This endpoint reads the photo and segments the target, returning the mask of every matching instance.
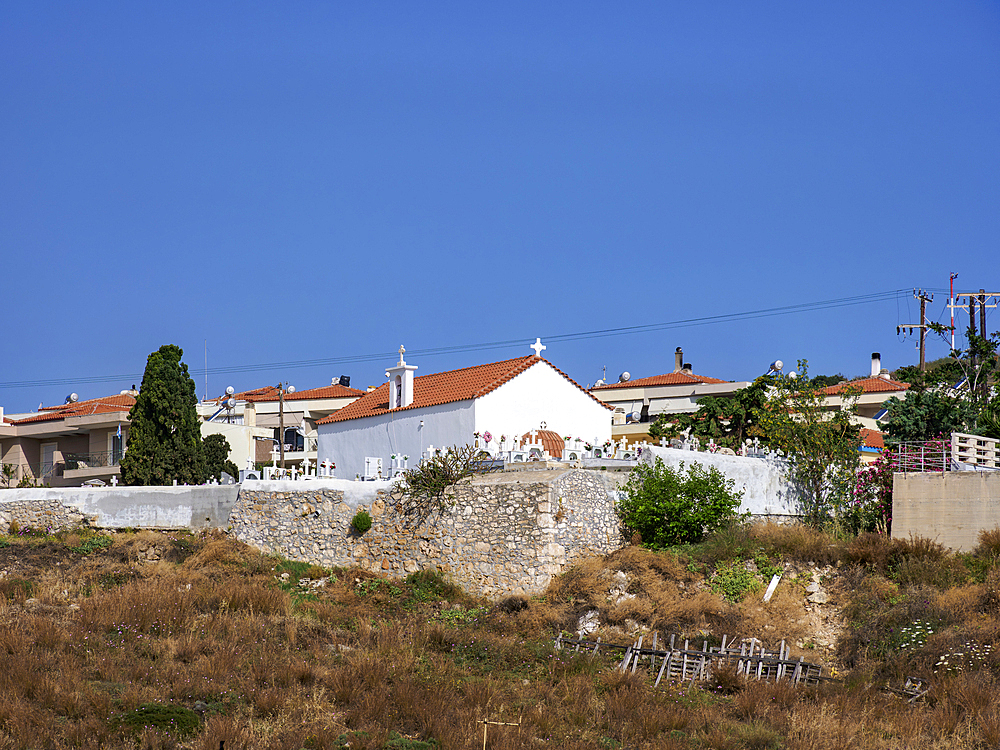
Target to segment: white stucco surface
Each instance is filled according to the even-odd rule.
[[[364,461],[366,457],[382,457],[384,469],[387,473],[391,465],[390,455],[408,455],[411,468],[419,462],[422,452],[430,446],[443,447],[472,443],[475,427],[473,401],[468,400],[418,409],[409,409],[372,417],[318,425],[318,461],[332,460],[335,464],[338,477],[353,480],[355,476],[364,474]]]
[[[542,422],[546,422],[546,429],[554,431],[561,435],[570,435],[598,445],[611,438],[611,426],[612,412],[569,381],[547,362],[541,361],[513,378],[492,392],[475,401],[475,431],[481,432],[490,431],[495,438],[503,435],[519,437],[533,429],[539,429]]]
[[[735,490],[744,492],[741,502],[740,511],[760,515],[792,516],[801,514],[798,491],[786,478],[785,462],[778,460],[688,451],[671,448],[653,447],[643,450],[640,463],[652,465],[658,457],[666,465],[676,469],[682,462],[687,466],[696,463],[716,468],[735,483]]]
[[[178,528],[225,527],[238,493],[239,485],[204,485],[200,486],[156,487],[115,487],[29,488],[4,490],[0,496],[0,510],[5,503],[43,501],[56,501],[67,507],[73,507],[86,516],[94,519],[94,525],[104,528]]]

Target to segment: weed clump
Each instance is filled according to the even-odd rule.
[[[168,705],[153,703],[146,703],[124,714],[120,719],[120,723],[134,732],[139,733],[148,728],[152,728],[168,732],[180,738],[190,737],[196,732],[200,724],[200,717],[196,712],[178,705]]]

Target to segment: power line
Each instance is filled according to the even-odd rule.
[[[741,312],[690,318],[652,324],[611,328],[544,336],[546,340],[554,342],[574,341],[653,332],[673,329],[831,309],[872,303],[896,299],[910,289],[896,289],[887,291]],[[213,375],[258,372],[383,360],[395,356],[396,352],[377,352],[368,354],[290,361],[227,366],[208,368],[207,372]],[[117,382],[143,377],[141,373],[1,382],[0,388],[18,388]],[[523,338],[411,350],[410,355],[430,356],[507,348],[524,344]],[[206,371],[191,370],[197,375]]]

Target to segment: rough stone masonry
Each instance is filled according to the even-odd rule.
[[[605,554],[621,547],[624,542],[614,505],[623,476],[616,473],[578,470],[540,470],[486,475],[463,481],[448,490],[440,507],[415,510],[397,494],[380,489],[366,505],[334,488],[242,488],[229,520],[237,539],[266,551],[325,566],[357,566],[389,577],[401,577],[424,568],[438,568],[467,590],[492,598],[513,594],[534,594],[543,591],[553,576],[574,559],[595,554]],[[373,520],[371,529],[362,535],[353,531],[351,521],[358,510],[367,509]]]

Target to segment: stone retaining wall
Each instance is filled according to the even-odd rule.
[[[463,482],[449,490],[442,508],[413,509],[400,497],[379,489],[368,504],[346,501],[343,488],[303,491],[296,487],[259,489],[243,488],[229,521],[238,539],[259,549],[326,566],[358,566],[390,577],[400,577],[424,568],[439,568],[465,589],[493,598],[516,593],[540,593],[567,563],[581,556],[606,553],[623,546],[618,520],[614,512],[615,492],[623,478],[609,473],[580,470],[552,470],[487,475]],[[372,515],[372,528],[362,536],[353,532],[350,521],[361,507]]]
[[[65,505],[62,501],[53,499],[41,499],[39,500],[16,500],[0,504],[0,528],[7,530],[15,523],[22,529],[29,528],[55,531],[78,526],[93,520],[74,507]]]

